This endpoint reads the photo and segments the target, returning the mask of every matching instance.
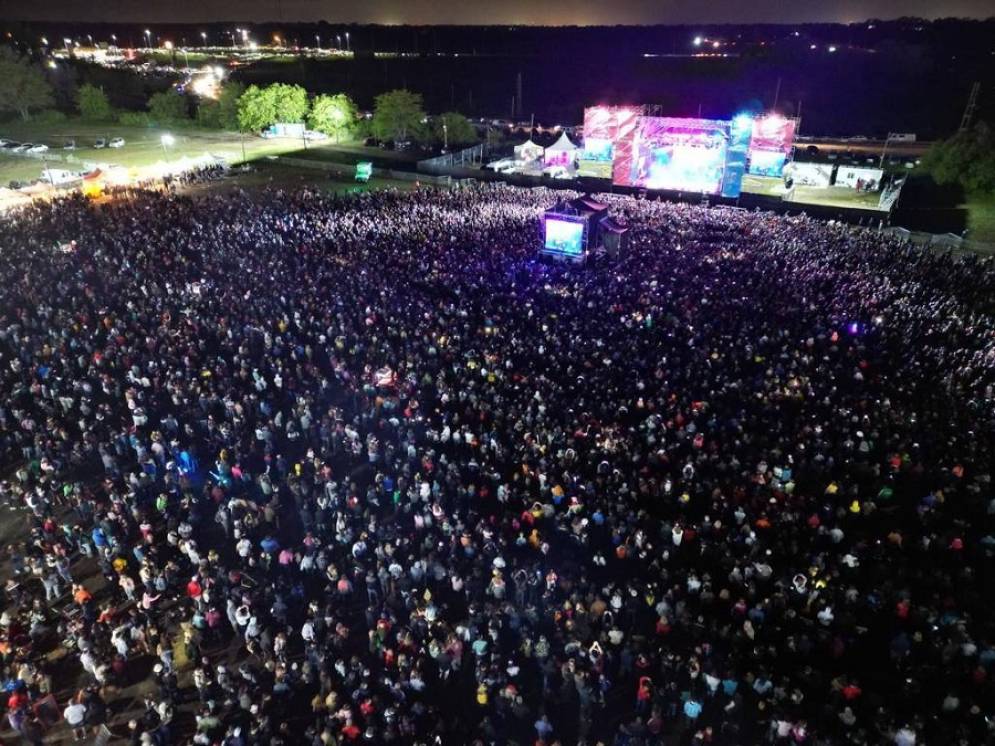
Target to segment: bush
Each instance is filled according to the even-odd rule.
[[[58,110],[52,109],[47,109],[38,112],[32,116],[33,121],[40,124],[57,124],[65,122],[67,118],[66,114]]]
[[[87,84],[80,87],[77,93],[77,106],[81,116],[84,120],[98,122],[112,120],[114,112],[103,89]]]
[[[123,111],[117,116],[118,123],[124,126],[135,127],[151,127],[152,123],[148,113],[144,112]]]
[[[164,92],[153,94],[148,100],[149,115],[152,121],[160,125],[189,123],[187,100],[181,94],[171,89]]]

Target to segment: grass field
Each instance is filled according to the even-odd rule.
[[[216,156],[235,164],[243,160],[252,161],[271,156],[285,155],[351,165],[362,160],[372,160],[379,168],[412,161],[413,156],[354,144],[309,143],[306,151],[301,140],[294,138],[264,139],[248,135],[242,138],[236,133],[203,130],[185,127],[172,129],[130,127],[84,123],[71,120],[63,123],[51,125],[17,122],[0,124],[0,137],[26,142],[47,144],[51,149],[42,157],[0,152],[0,186],[6,186],[11,180],[26,181],[40,178],[42,170],[47,167],[71,170],[83,170],[101,164],[123,166],[140,172],[163,162],[175,162],[185,158],[199,158],[206,155]],[[121,136],[127,143],[118,149],[97,149],[92,146],[99,137],[108,140]],[[62,150],[63,144],[73,139],[78,147],[73,151]],[[164,148],[161,137],[168,133],[174,141]]]
[[[841,187],[822,187],[796,186],[791,203],[851,208],[878,209],[879,197],[878,193],[859,193],[855,190]],[[743,180],[742,192],[782,198],[785,192],[782,179],[777,178],[746,175]]]
[[[283,164],[278,161],[261,160],[254,163],[250,171],[233,173],[223,180],[185,187],[183,191],[191,194],[222,193],[236,189],[255,190],[269,188],[290,189],[307,187],[331,194],[344,195],[386,189],[396,189],[400,191],[410,191],[416,188],[414,182],[378,178],[374,178],[366,183],[357,183],[345,177],[338,177],[322,170],[297,168]]]
[[[978,197],[966,202],[963,206],[968,212],[968,231],[967,238],[972,241],[985,242],[993,245],[995,250],[995,198],[984,198]]]

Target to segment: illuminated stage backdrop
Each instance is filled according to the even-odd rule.
[[[620,171],[616,160],[615,178],[617,184],[655,189],[691,191],[718,195],[722,189],[731,124],[723,121],[657,117],[642,117],[633,141],[631,164],[627,173]]]

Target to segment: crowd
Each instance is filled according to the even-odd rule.
[[[0,499],[26,527],[7,541],[0,646],[8,723],[27,743],[40,743],[51,721],[37,705],[51,695],[79,740],[105,727],[130,744],[319,745],[366,744],[979,744],[992,741],[995,632],[985,589],[993,570],[995,497],[991,483],[995,354],[995,267],[987,261],[932,255],[871,230],[739,210],[603,196],[630,234],[623,252],[578,266],[539,261],[541,216],[556,194],[500,186],[335,199],[308,190],[189,198],[157,191],[94,205],[72,197],[4,218],[0,268],[0,460],[7,464]]]

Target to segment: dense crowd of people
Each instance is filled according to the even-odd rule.
[[[992,739],[995,632],[984,589],[995,549],[991,468],[995,374],[995,269],[989,261],[932,255],[868,229],[739,210],[602,196],[630,233],[619,257],[597,256],[583,266],[540,261],[541,216],[556,194],[501,186],[336,198],[305,190],[192,198],[153,192],[93,205],[72,197],[4,218],[0,270],[0,456],[7,465],[0,498],[28,523],[7,545],[0,641],[9,725],[28,743],[41,743],[53,719],[38,703],[51,700],[80,740],[104,728],[134,744],[730,744],[980,744]]]

